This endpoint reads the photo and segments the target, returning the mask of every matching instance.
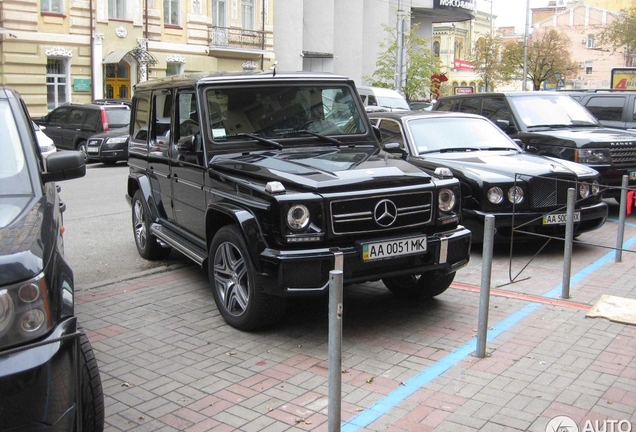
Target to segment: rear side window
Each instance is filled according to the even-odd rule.
[[[128,126],[130,122],[130,118],[131,112],[129,109],[107,109],[106,112],[109,125],[110,128],[116,128]]]
[[[457,100],[455,99],[445,99],[447,100],[443,100],[439,101],[438,105],[435,110],[440,111],[457,111],[458,105],[459,105]]]
[[[614,121],[621,121],[622,119],[623,108],[626,102],[626,98],[623,96],[614,96],[610,97],[606,96],[593,96],[585,104],[586,108],[599,120]]]
[[[143,154],[147,152],[148,126],[150,110],[150,93],[138,93],[135,97],[134,101],[135,107],[135,115],[133,125],[134,125],[131,137],[129,143],[129,152],[133,153],[137,152]]]
[[[400,126],[397,122],[392,120],[382,119],[379,124],[379,128],[381,132],[382,136],[382,144],[391,143],[400,143],[400,148],[404,148],[404,140]]]
[[[473,114],[480,114],[481,108],[481,98],[467,98],[462,100],[459,111],[461,112]]]

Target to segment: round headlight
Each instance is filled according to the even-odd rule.
[[[39,289],[37,285],[33,283],[27,283],[29,284],[22,285],[19,289],[18,293],[20,300],[26,303],[30,303],[38,299],[40,293]]]
[[[519,204],[523,201],[524,195],[523,190],[521,187],[517,186],[512,186],[508,191],[508,192],[507,196],[509,201],[514,204]]]
[[[499,187],[493,187],[488,190],[487,195],[489,201],[494,204],[498,204],[502,202],[504,197],[503,190]]]
[[[582,198],[587,198],[590,194],[590,186],[586,183],[580,183],[579,186],[579,196]]]
[[[452,210],[456,203],[456,199],[455,195],[453,191],[449,189],[440,189],[438,197],[439,209],[444,212],[448,212]]]
[[[301,204],[296,204],[291,207],[288,211],[287,216],[287,223],[289,227],[293,230],[300,230],[304,229],[309,225],[310,219],[310,213],[307,207]]]
[[[599,194],[600,190],[600,185],[598,181],[596,180],[594,180],[592,184],[592,194],[596,195]]]
[[[32,309],[23,314],[21,318],[20,323],[22,330],[28,333],[35,332],[41,328],[45,321],[45,315],[43,311],[39,309]]]
[[[13,301],[9,294],[7,290],[0,290],[0,335],[10,326],[13,321],[14,313],[14,306]]]

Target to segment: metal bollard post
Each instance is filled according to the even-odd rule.
[[[477,346],[475,354],[478,358],[485,358],[486,344],[488,325],[488,316],[491,281],[491,276],[493,249],[494,229],[495,216],[486,214],[484,231],[482,261],[482,271],[478,323]]]
[[[563,268],[562,291],[561,297],[564,299],[570,299],[569,291],[570,287],[571,265],[572,256],[573,236],[574,214],[575,208],[576,192],[574,188],[569,188],[567,192],[566,230],[565,235],[564,264]]]
[[[328,419],[328,432],[339,432],[341,429],[341,397],[342,375],[342,322],[343,308],[342,304],[343,300],[343,270],[330,270],[329,297],[329,382]]]
[[[622,258],[622,252],[624,236],[624,228],[626,219],[627,195],[627,189],[629,184],[629,180],[627,175],[623,175],[622,178],[621,194],[619,210],[619,221],[617,237],[615,256],[615,263],[621,262]]]

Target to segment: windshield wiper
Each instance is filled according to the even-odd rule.
[[[470,152],[483,150],[481,148],[471,147],[456,147],[454,148],[444,148],[437,150],[441,153],[450,152]]]
[[[527,127],[529,128],[568,128],[572,126],[573,125],[563,124],[544,124],[540,125],[533,125]]]
[[[281,144],[275,141],[267,139],[255,134],[247,133],[239,133],[232,136],[244,137],[248,137],[253,139],[260,143],[266,144],[274,147],[280,149],[284,148]]]
[[[483,147],[485,148],[481,148],[481,150],[492,151],[501,151],[499,150],[508,151],[520,151],[516,148],[504,147]]]
[[[290,135],[303,134],[309,134],[318,137],[327,141],[328,142],[339,146],[342,145],[342,142],[334,138],[312,131],[304,129],[300,129],[302,130],[298,130],[288,131],[283,133],[279,133],[278,136],[282,136],[285,137]]]

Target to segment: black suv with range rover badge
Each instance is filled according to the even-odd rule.
[[[429,173],[382,151],[351,79],[333,74],[295,73],[264,73],[242,74],[219,73],[184,75],[140,83],[135,87],[129,146],[129,175],[127,197],[131,205],[135,241],[140,255],[148,259],[161,258],[174,248],[208,269],[215,301],[223,318],[236,329],[248,330],[271,324],[282,318],[287,298],[327,293],[331,269],[342,269],[345,284],[380,280],[396,295],[425,298],[439,295],[449,287],[457,270],[468,263],[471,233],[458,223],[460,183],[444,168]]]
[[[435,111],[451,111],[478,114],[485,116],[495,123],[512,138],[519,140],[524,150],[541,155],[550,156],[585,164],[601,173],[601,185],[610,187],[603,192],[604,197],[620,198],[620,189],[623,174],[629,176],[630,187],[636,186],[636,134],[622,130],[605,127],[587,110],[565,93],[549,92],[505,92],[501,93],[482,93],[441,97],[434,106]]]

